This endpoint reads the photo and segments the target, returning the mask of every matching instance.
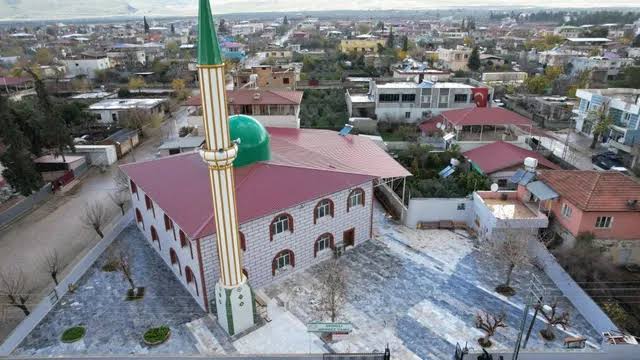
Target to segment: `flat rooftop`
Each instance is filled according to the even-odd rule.
[[[488,199],[482,198],[484,202],[497,219],[529,219],[538,217],[535,213],[528,208],[517,199],[509,199],[505,200],[499,199]]]
[[[90,110],[122,110],[140,108],[145,109],[149,109],[154,107],[166,101],[164,99],[154,98],[156,99],[106,99],[94,104],[89,107]]]

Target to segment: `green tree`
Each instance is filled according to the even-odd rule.
[[[142,88],[145,86],[145,82],[143,78],[139,76],[138,76],[130,78],[128,85],[129,90],[136,90],[140,93]]]
[[[389,31],[389,35],[386,42],[386,48],[393,49],[394,49],[395,45],[395,40],[393,32],[393,27],[390,27]]]
[[[50,65],[53,61],[53,56],[50,51],[46,48],[39,48],[36,50],[35,59],[36,63],[40,64],[41,65]]]
[[[167,54],[170,58],[174,58],[178,55],[179,51],[179,46],[177,42],[175,41],[168,41],[165,45],[165,49],[167,53]]]
[[[143,16],[143,21],[144,31],[147,35],[149,33],[150,29],[150,27],[146,19],[146,16]]]
[[[171,33],[174,34],[175,34],[175,28],[174,24],[171,24],[170,29]]]
[[[285,25],[289,25],[289,22],[287,16],[285,15],[283,19],[283,20],[282,24]]]
[[[536,75],[537,76],[529,77],[525,80],[524,84],[529,93],[536,94],[543,94],[546,89],[551,85],[549,79],[544,76]]]
[[[43,115],[42,136],[43,142],[47,148],[53,150],[55,156],[62,156],[63,161],[66,161],[64,153],[67,149],[73,151],[75,150],[72,136],[69,129],[62,116],[59,106],[53,103],[46,90],[44,83],[36,74],[29,70],[26,70],[33,76],[36,90],[37,100]]]
[[[587,115],[587,121],[593,124],[592,132],[593,138],[589,148],[594,149],[601,137],[607,133],[613,123],[613,119],[608,113],[608,104],[605,103],[600,110],[594,110],[590,111]]]
[[[4,96],[0,96],[0,136],[5,147],[4,151],[0,157],[0,161],[5,168],[2,172],[2,175],[13,188],[24,196],[29,196],[34,191],[38,190],[42,185],[42,179],[40,174],[35,167],[29,149],[28,139],[24,136],[16,122],[14,117],[9,108],[9,104],[7,100]]]
[[[361,23],[363,24],[359,24],[357,29],[359,34],[368,34],[371,30],[370,26],[367,24]]]
[[[481,65],[479,54],[479,50],[477,46],[475,47],[474,47],[469,57],[467,66],[470,70],[475,71],[479,70],[479,69]]]
[[[385,27],[384,22],[380,21],[379,20],[375,27],[376,30],[384,30]]]
[[[409,40],[407,36],[405,34],[402,38],[402,50],[403,52],[407,52],[409,49]]]
[[[227,28],[225,19],[220,19],[218,26],[218,32],[219,34],[224,35],[228,34],[228,28]]]

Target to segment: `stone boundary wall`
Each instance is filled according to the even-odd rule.
[[[46,201],[51,197],[52,193],[52,188],[51,183],[46,183],[39,191],[34,193],[1,213],[0,214],[0,229],[6,225],[25,213],[30,210],[35,206],[40,203]]]

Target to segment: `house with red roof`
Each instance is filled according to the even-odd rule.
[[[488,176],[503,189],[511,185],[515,189],[514,184],[509,184],[509,179],[514,175],[516,171],[522,167],[526,158],[532,158],[536,160],[538,169],[560,169],[560,167],[537,152],[523,148],[508,142],[502,141],[498,141],[481,146],[465,152],[463,154],[471,163],[474,169]]]
[[[532,121],[514,112],[498,107],[472,107],[468,108],[444,111],[423,125],[425,129],[436,124],[440,123],[444,133],[444,138],[451,143],[457,143],[464,152],[480,145],[500,140],[515,143],[525,144],[526,138],[531,136],[534,130]]]
[[[287,128],[264,128],[257,121],[246,116],[231,116],[230,121],[231,139],[240,139],[238,155],[234,163],[234,180],[244,273],[253,288],[257,288],[366,242],[372,235],[374,185],[384,186],[378,179],[405,177],[411,174],[368,138],[354,135],[341,136],[335,131]],[[219,275],[218,254],[214,217],[223,215],[214,213],[208,167],[197,152],[191,152],[121,166],[129,179],[136,224],[152,246],[203,308],[208,309]]]
[[[299,128],[300,124],[299,112],[303,96],[303,92],[299,91],[283,90],[261,89],[237,89],[233,90],[228,90],[226,94],[229,114],[242,114],[251,116],[261,122],[264,126],[271,127],[276,127]],[[197,108],[196,114],[200,114],[203,110],[200,95],[194,95],[185,102],[184,106]]]
[[[615,171],[602,171],[554,170],[542,170],[536,178],[557,193],[558,197],[551,201],[548,207],[553,216],[552,226],[556,232],[572,245],[579,234],[590,233],[598,240],[609,247],[609,251],[616,263],[640,262],[640,184],[630,177]],[[518,191],[527,198],[531,195],[524,187],[520,186]]]

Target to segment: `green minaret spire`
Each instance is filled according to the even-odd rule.
[[[215,29],[215,25],[210,7],[209,0],[200,0],[199,5],[198,32],[199,39],[198,42],[198,65],[215,65],[223,63],[220,49]]]

